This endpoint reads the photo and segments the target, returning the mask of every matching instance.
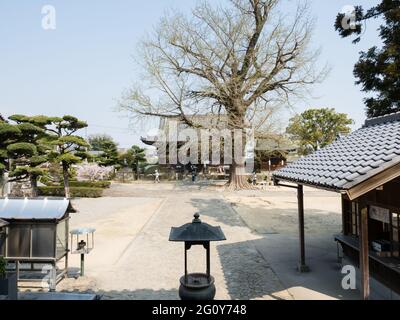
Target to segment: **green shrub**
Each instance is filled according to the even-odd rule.
[[[111,184],[111,181],[81,181],[71,180],[69,181],[70,187],[75,187],[94,188],[98,188],[103,189],[110,188]],[[61,182],[54,182],[42,177],[40,181],[41,182],[47,186],[62,187],[63,187],[63,183]]]
[[[112,181],[70,181],[70,186],[73,187],[79,187],[98,188],[110,188],[111,182]]]
[[[86,187],[70,187],[70,192],[72,197],[91,198],[98,198],[102,196],[103,191],[104,190],[100,188]],[[65,196],[65,192],[64,187],[58,186],[48,186],[44,187],[39,187],[39,194],[42,196],[48,196],[63,197]]]
[[[42,175],[39,179],[38,181],[39,181],[45,185],[48,186],[61,186],[60,182],[53,181],[49,178],[50,177],[46,175]]]

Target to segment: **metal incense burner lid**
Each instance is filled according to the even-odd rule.
[[[180,242],[193,242],[216,241],[220,241],[227,240],[222,230],[219,226],[212,226],[200,220],[200,214],[196,213],[192,222],[179,227],[172,227],[170,234],[169,241]]]

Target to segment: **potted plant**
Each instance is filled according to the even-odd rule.
[[[5,296],[10,300],[16,300],[17,298],[17,278],[16,273],[10,273],[6,271],[7,261],[3,258],[5,257],[0,256],[0,296]]]

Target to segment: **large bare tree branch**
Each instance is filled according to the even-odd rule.
[[[315,63],[319,52],[310,50],[310,42],[313,25],[308,13],[308,8],[302,1],[294,15],[283,15],[279,9],[286,0],[231,0],[231,6],[215,7],[205,1],[194,8],[190,17],[179,13],[170,13],[165,15],[153,32],[142,41],[140,58],[142,69],[142,81],[124,96],[120,105],[121,109],[138,116],[178,117],[189,125],[195,125],[192,120],[194,114],[202,115],[210,113],[224,116],[229,119],[229,127],[240,128],[251,126],[262,128],[264,123],[271,119],[271,113],[285,105],[291,105],[291,99],[302,95],[313,84],[322,80],[324,73],[315,69]]]

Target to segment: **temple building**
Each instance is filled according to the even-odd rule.
[[[299,234],[300,252],[299,271],[308,271],[306,260],[306,248],[304,238],[304,213],[303,196],[303,186],[313,187],[340,193],[342,204],[342,233],[334,237],[342,251],[344,258],[360,269],[362,298],[369,299],[371,295],[370,277],[373,278],[385,288],[386,298],[399,298],[400,292],[400,196],[400,112],[389,115],[367,120],[363,127],[350,134],[339,139],[330,145],[275,172],[273,176],[276,185],[297,189],[299,221]]]
[[[188,128],[193,128],[196,130],[205,129],[214,129],[223,130],[227,128],[227,121],[226,117],[219,115],[197,115],[189,117],[189,121],[193,122],[193,127],[182,121],[180,117],[162,118],[158,129],[159,135],[142,137],[141,140],[144,144],[151,146],[155,146],[160,138],[160,133],[164,136],[165,142],[165,151],[167,162],[164,166],[173,170],[184,167],[178,163],[177,165],[168,163],[168,152],[170,143],[176,143],[178,149],[187,141],[184,139],[179,139],[179,133]],[[272,172],[282,167],[298,158],[298,149],[297,145],[291,142],[285,135],[275,134],[256,134],[254,147],[255,169],[258,172]],[[223,158],[220,165],[213,165],[210,157],[210,162],[207,166],[209,170],[222,175],[229,170],[229,166],[223,166]],[[170,129],[177,131],[176,141],[171,140]],[[200,141],[200,131],[198,135]],[[199,155],[201,150],[199,145]]]

